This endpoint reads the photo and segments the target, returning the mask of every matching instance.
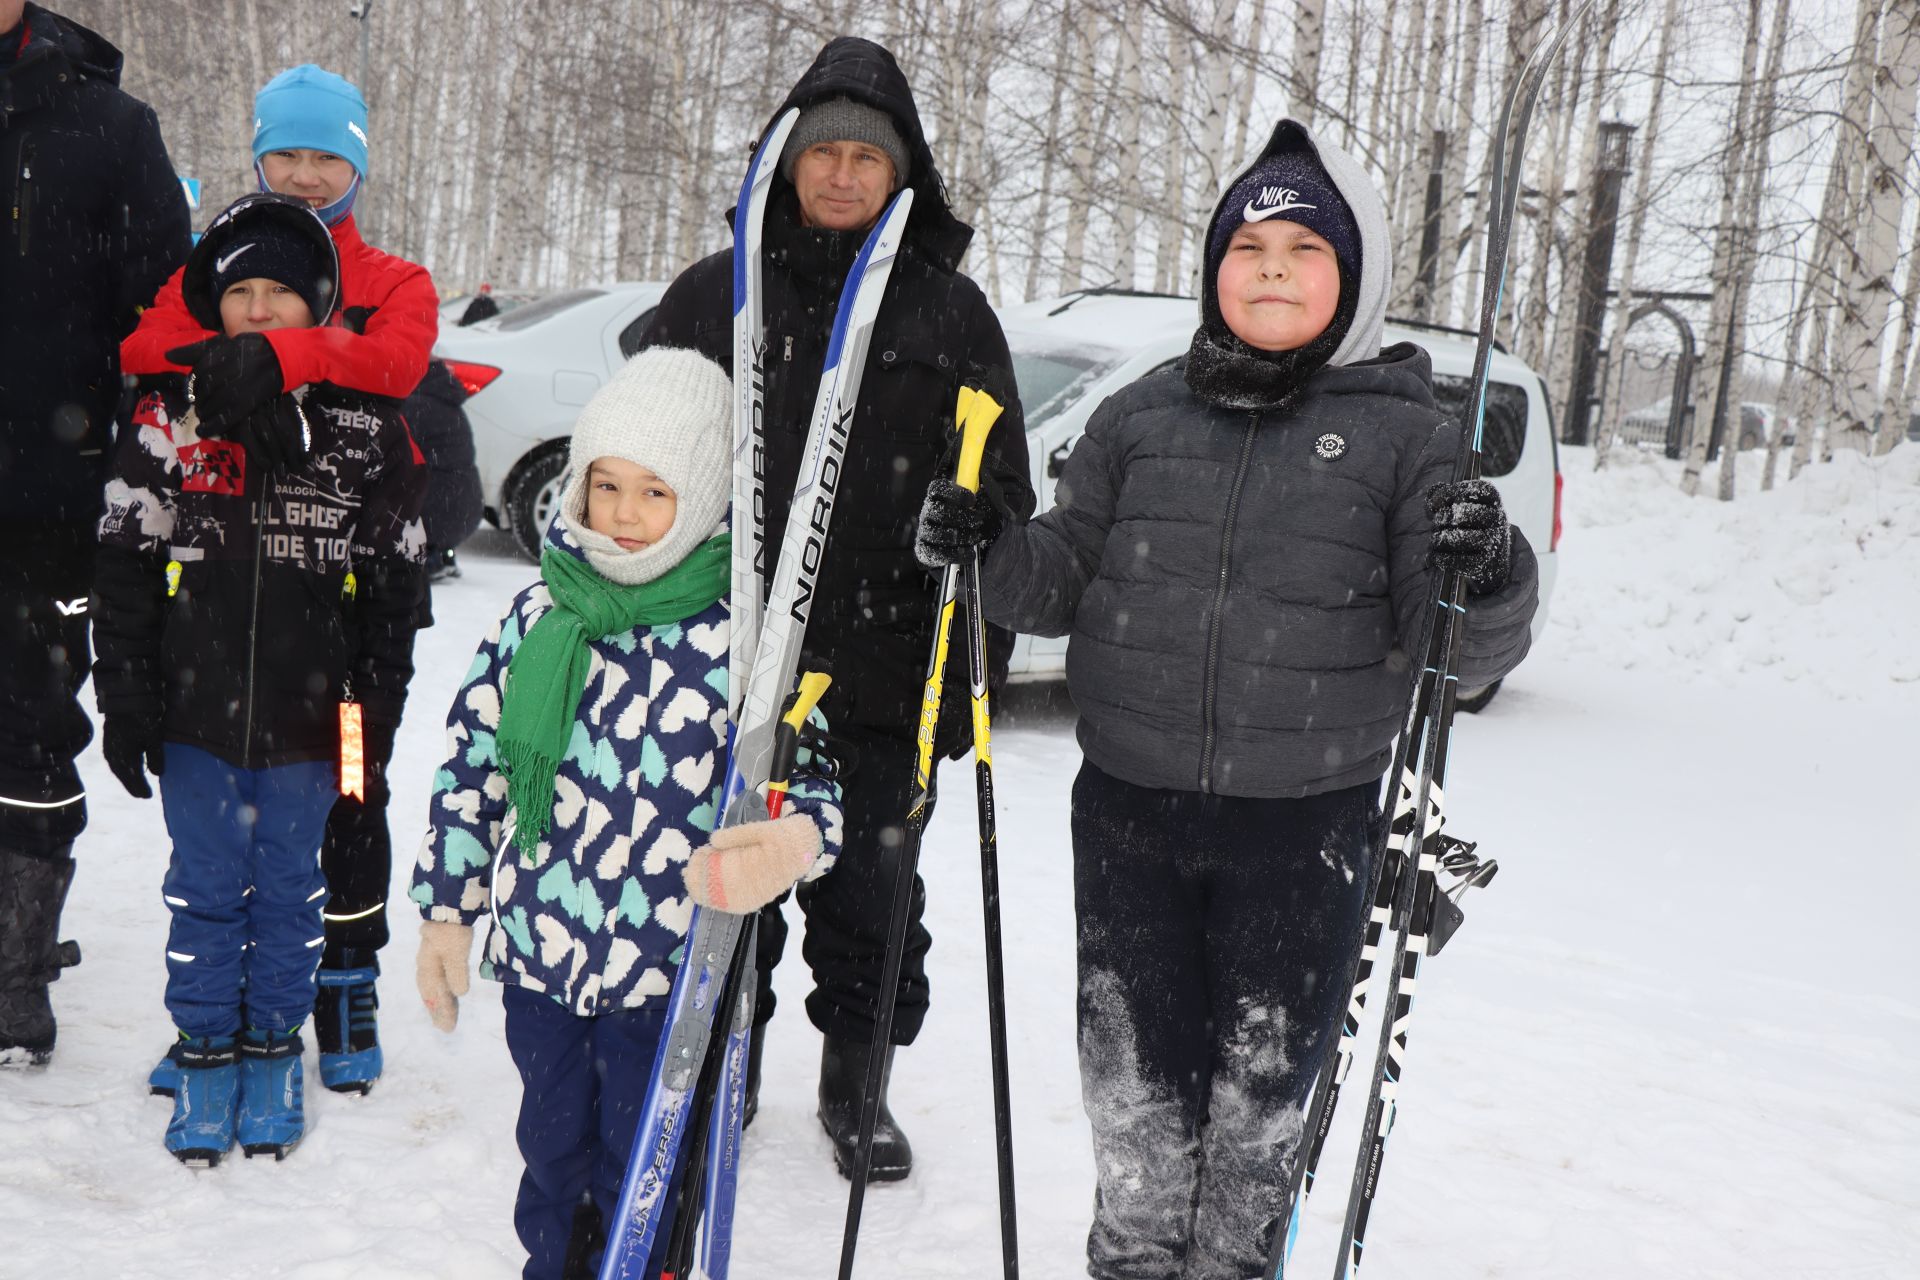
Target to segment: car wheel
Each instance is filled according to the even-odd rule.
[[[1456,696],[1456,710],[1469,713],[1478,713],[1489,705],[1500,689],[1502,681],[1497,680],[1489,685],[1477,689],[1460,691]]]
[[[542,543],[560,497],[566,467],[567,449],[564,443],[535,452],[520,464],[506,486],[505,503],[508,526],[521,550],[529,559],[538,560]]]

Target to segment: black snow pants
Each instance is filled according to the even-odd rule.
[[[1339,1016],[1340,982],[1364,924],[1378,786],[1368,784],[1302,799],[1253,799],[1137,787],[1088,764],[1075,779],[1072,802],[1078,959],[1078,1032],[1083,1101],[1091,1122],[1097,1169],[1096,1213],[1088,1242],[1089,1274],[1099,1280],[1242,1280],[1263,1271],[1302,1132],[1302,1109]]]
[[[84,795],[75,760],[91,739],[93,728],[77,697],[91,667],[87,607],[92,583],[95,535],[89,524],[36,524],[0,527],[7,546],[0,560],[0,846],[28,857],[63,861],[86,823]]]
[[[815,882],[800,884],[795,891],[806,921],[802,952],[816,983],[805,1004],[811,1021],[824,1035],[848,1042],[869,1045],[873,1040],[897,869],[903,856],[904,819],[910,795],[916,755],[914,738],[854,726],[833,731],[835,743],[850,747],[840,775],[844,824],[842,851],[832,871]],[[925,905],[924,884],[916,872],[913,883],[908,927],[891,1040],[896,1045],[911,1045],[925,1020],[931,996],[924,962],[932,940],[922,921]],[[757,960],[760,980],[755,1023],[763,1026],[775,1008],[770,976],[784,949],[788,928],[777,901],[761,912]]]

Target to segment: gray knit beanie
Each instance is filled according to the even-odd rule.
[[[798,158],[808,149],[822,142],[849,141],[873,146],[888,155],[894,167],[893,190],[898,191],[911,177],[911,155],[891,115],[881,109],[843,96],[821,101],[803,109],[781,154],[780,173],[791,183]]]
[[[633,586],[652,581],[676,566],[697,546],[724,529],[731,495],[731,447],[733,400],[730,377],[720,366],[692,350],[649,348],[634,356],[589,400],[576,423],[570,445],[568,481],[562,495],[560,518],[595,569],[612,582]],[[589,529],[585,522],[588,469],[595,458],[616,457],[650,469],[672,488],[677,499],[674,523],[663,539],[634,553],[622,550],[612,538]]]

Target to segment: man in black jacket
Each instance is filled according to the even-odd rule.
[[[844,36],[827,44],[775,114],[802,109],[773,184],[765,231],[763,291],[768,350],[765,404],[767,527],[772,545],[781,537],[839,296],[853,259],[894,191],[911,186],[915,195],[905,239],[883,298],[855,411],[847,458],[802,664],[836,674],[825,711],[844,747],[845,853],[833,874],[796,890],[808,923],[803,951],[817,984],[806,1002],[810,1018],[826,1037],[818,1103],[843,1176],[850,1173],[914,758],[913,734],[932,635],[936,582],[913,557],[913,535],[920,494],[948,455],[957,393],[963,385],[984,389],[1004,406],[983,466],[983,490],[1014,520],[1034,507],[1021,409],[1005,337],[981,290],[957,268],[973,232],[951,213],[906,80],[890,53],[869,41]],[[663,296],[645,344],[692,347],[727,365],[732,354],[732,252],[723,250],[686,269]],[[928,1008],[923,888],[916,880],[892,1042],[911,1044]],[[910,1172],[911,1150],[885,1106],[883,1079],[881,1120],[873,1153],[872,1178],[895,1181]],[[762,914],[758,1019],[764,1024],[774,1008],[769,974],[784,948],[786,928],[776,905]],[[965,663],[952,663],[938,742],[944,754],[965,750]],[[1011,637],[997,630],[990,646],[992,683],[1004,681]]]
[[[55,1025],[46,987],[61,968],[58,921],[74,871],[71,849],[87,818],[75,761],[93,732],[76,696],[88,672],[87,604],[112,417],[119,396],[118,343],[188,249],[188,213],[152,110],[118,90],[121,53],[95,33],[22,0],[0,0],[0,249],[0,601],[0,1062],[45,1062],[53,1049]]]

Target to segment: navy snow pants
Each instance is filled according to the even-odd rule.
[[[529,1256],[523,1280],[564,1280],[576,1226],[576,1212],[589,1197],[601,1226],[613,1219],[666,1017],[665,1004],[595,1016],[578,1016],[552,997],[507,984],[503,988],[506,1042],[524,1084],[516,1136],[525,1165],[514,1210],[515,1229]],[[585,1261],[589,1274],[598,1274],[605,1232],[597,1230]],[[671,1217],[662,1219],[653,1252],[661,1259]]]
[[[322,911],[327,894],[318,859],[324,827],[336,796],[335,767],[330,760],[245,770],[196,747],[167,741],[160,794],[173,851],[162,889],[172,917],[168,939],[166,1005],[178,1029],[192,1036],[234,1035],[245,1026],[281,1032],[296,1029],[311,1013],[323,940]]]
[[[1369,784],[1302,799],[1253,799],[1137,787],[1088,765],[1077,775],[1072,798],[1078,964],[1079,1052],[1084,1104],[1092,1124],[1097,1173],[1095,1216],[1088,1244],[1089,1274],[1099,1280],[1238,1280],[1263,1272],[1303,1128],[1302,1109],[1340,1014],[1340,982],[1364,925],[1378,786]]]

